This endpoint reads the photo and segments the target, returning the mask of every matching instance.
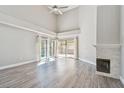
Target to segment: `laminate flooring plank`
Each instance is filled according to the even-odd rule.
[[[39,62],[35,62],[19,66],[3,70],[0,70],[0,87],[3,88],[122,88],[124,87],[120,81],[120,80],[107,77],[103,76],[98,76],[100,75],[95,74],[96,69],[95,65],[90,64],[77,60],[69,58],[57,58],[56,61],[52,62],[48,62],[44,64],[40,65],[39,66]]]

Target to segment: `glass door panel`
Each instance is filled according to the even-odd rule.
[[[64,40],[59,40],[58,45],[58,56],[61,57],[65,57],[66,53],[66,41]]]
[[[76,47],[74,39],[67,39],[65,40],[59,40],[58,45],[58,56],[61,57],[70,57],[74,58],[75,56],[75,50],[76,52],[75,47]]]
[[[55,40],[50,40],[50,59],[49,57],[50,61],[54,61],[55,57],[55,48],[56,50],[55,45]]]
[[[74,50],[75,52],[75,44],[74,39],[69,39],[71,40],[67,40],[67,44],[66,48],[67,46],[66,52],[67,50],[66,54],[67,52],[66,56],[68,57],[72,57],[73,59],[75,55]]]
[[[41,62],[45,62],[47,59],[47,40],[43,39],[41,41]]]

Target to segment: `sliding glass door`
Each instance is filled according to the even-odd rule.
[[[50,43],[49,48],[49,57],[50,55],[49,60],[52,61],[55,59],[55,51],[56,47],[55,44],[55,40],[50,40],[49,45]]]
[[[66,55],[66,40],[59,40],[58,43],[58,56],[61,57],[65,57]]]
[[[41,62],[47,62],[54,61],[55,57],[55,51],[56,49],[55,44],[55,40],[46,38],[42,38],[41,41],[41,54],[40,52],[41,58]]]
[[[74,39],[67,39],[65,40],[59,40],[58,43],[58,56],[61,57],[70,57],[74,58],[75,57],[75,53],[76,49],[75,51],[76,47]]]
[[[65,42],[67,42],[66,47],[66,52],[67,50],[66,55],[68,57],[74,58],[75,56],[75,50],[76,52],[75,48],[75,44],[74,39],[70,39]]]
[[[47,39],[42,39],[41,42],[41,62],[45,62],[47,59]]]

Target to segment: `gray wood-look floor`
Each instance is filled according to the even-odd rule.
[[[55,61],[57,62],[51,62],[40,65],[36,62],[20,66],[0,71],[0,87],[7,88],[41,88],[39,87],[46,88],[122,88],[123,86],[120,81],[120,80],[115,79],[97,75],[95,73],[95,66],[84,62],[77,61],[73,59],[60,58]]]

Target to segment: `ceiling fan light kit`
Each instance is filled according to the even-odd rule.
[[[68,8],[68,6],[62,6],[60,7],[56,5],[52,6],[48,6],[48,7],[51,11],[48,13],[54,13],[58,15],[62,15],[63,14],[62,9]]]

